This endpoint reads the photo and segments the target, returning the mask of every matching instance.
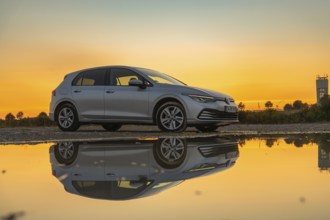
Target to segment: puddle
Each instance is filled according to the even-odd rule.
[[[306,136],[232,137],[182,138],[178,137],[156,138],[145,138],[121,140],[88,142],[84,141],[28,145],[0,145],[0,219],[89,219],[97,217],[99,219],[166,219],[170,217],[174,219],[328,219],[328,204],[330,200],[330,135],[307,135]]]

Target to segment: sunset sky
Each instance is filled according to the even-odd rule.
[[[28,116],[34,116],[43,111],[48,112],[51,92],[63,79],[65,74],[83,68],[105,65],[130,65],[150,68],[167,73],[191,85],[221,91],[232,95],[237,102],[243,101],[249,109],[257,108],[258,102],[263,109],[265,101],[270,100],[280,107],[286,103],[298,99],[311,103],[316,103],[315,78],[317,74],[330,74],[330,0],[279,0],[275,1],[261,0],[205,0],[201,1],[193,0],[162,1],[150,0],[85,1],[45,0],[8,1],[0,0],[0,118],[4,118],[6,113],[22,111]]]

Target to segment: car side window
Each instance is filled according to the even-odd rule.
[[[143,78],[136,73],[130,70],[121,68],[114,68],[112,69],[111,70],[111,85],[116,86],[129,86],[129,81],[132,79],[138,79],[143,80]]]
[[[83,75],[83,73],[81,73],[77,75],[72,82],[72,85],[75,86],[81,86]]]
[[[105,85],[106,69],[96,69],[92,70],[89,70],[82,73],[77,76],[74,80],[72,84],[75,86],[100,86]]]

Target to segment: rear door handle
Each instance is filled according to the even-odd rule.
[[[109,93],[114,93],[116,91],[112,90],[106,90],[106,93],[111,94]]]
[[[80,93],[82,91],[80,90],[75,90],[72,92],[76,93]]]

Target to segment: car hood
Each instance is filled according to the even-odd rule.
[[[208,95],[215,97],[228,98],[232,98],[232,97],[224,93],[211,90],[207,89],[200,88],[196,87],[190,87],[192,88],[196,91],[202,92]]]
[[[175,90],[182,93],[189,94],[199,95],[210,96],[220,98],[228,98],[232,99],[232,97],[224,93],[215,91],[212,90],[195,87],[185,86],[178,85],[158,84],[162,87],[171,88],[171,90]]]

